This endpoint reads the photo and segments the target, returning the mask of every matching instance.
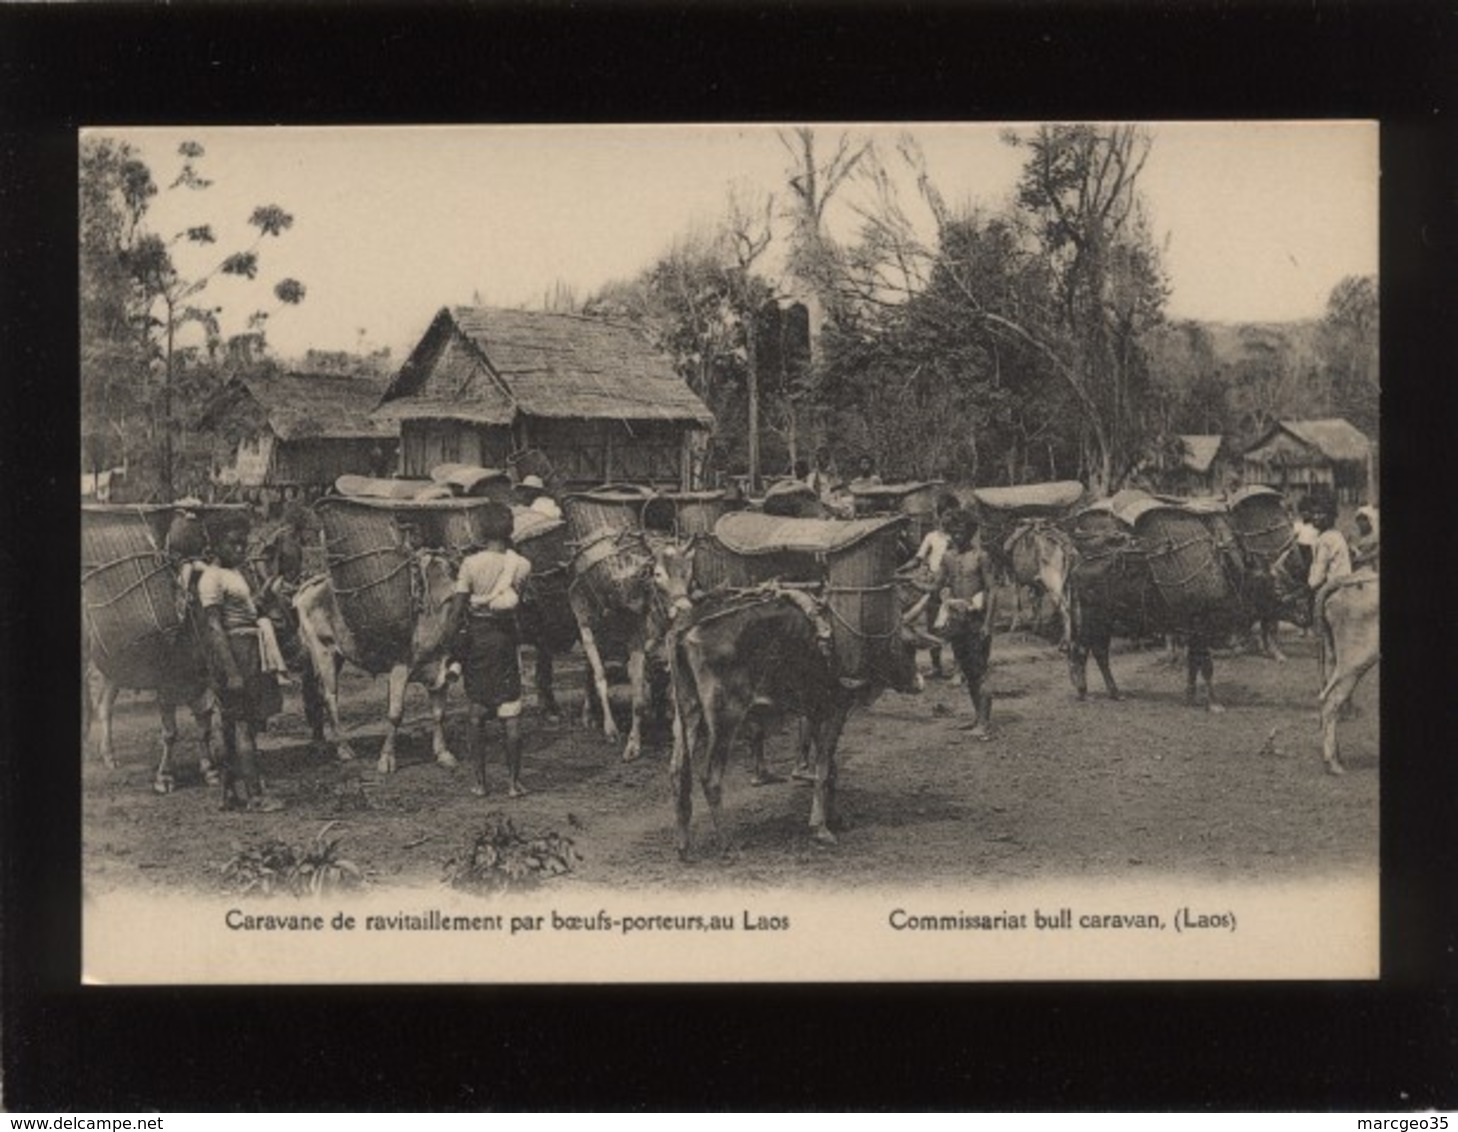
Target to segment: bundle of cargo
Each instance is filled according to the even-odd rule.
[[[335,490],[338,494],[350,497],[401,500],[414,499],[436,486],[431,479],[400,479],[373,477],[353,474],[340,475],[335,482]]]
[[[146,682],[148,674],[163,671],[177,634],[187,627],[187,597],[179,583],[177,568],[183,559],[200,557],[207,550],[207,522],[218,515],[247,511],[243,505],[189,503],[185,505],[82,505],[81,578],[83,621],[95,661],[114,680],[124,687]]]
[[[1294,543],[1295,532],[1285,499],[1280,492],[1266,486],[1253,486],[1233,494],[1228,501],[1229,513],[1236,532],[1247,553],[1268,568]]]
[[[576,625],[570,610],[568,593],[570,581],[569,568],[572,555],[565,521],[551,518],[537,511],[517,505],[512,507],[514,548],[531,562],[532,570],[523,592],[523,602],[520,610],[524,639],[551,653],[569,651],[576,638]]]
[[[1160,499],[1148,498],[1131,502],[1116,514],[1130,527],[1175,626],[1210,624],[1216,620],[1239,621],[1241,586],[1239,553],[1228,520],[1216,510],[1174,504]],[[1230,531],[1228,539],[1221,534]]]
[[[163,546],[173,513],[172,507],[93,504],[82,506],[81,550],[82,566],[81,585],[83,616],[95,659],[113,673],[156,671],[160,667],[171,639],[183,626],[183,605],[176,575]]]
[[[315,504],[322,526],[330,582],[341,613],[365,656],[361,658],[368,666],[377,662],[384,671],[396,657],[408,654],[414,620],[423,592],[416,553],[427,549],[457,559],[483,543],[485,512],[494,502],[480,497],[425,500],[330,496]]]
[[[838,676],[849,681],[891,681],[895,666],[892,650],[899,647],[900,614],[894,580],[899,558],[898,543],[909,520],[904,516],[851,520],[785,518],[742,512],[720,518],[708,543],[696,552],[695,567],[699,568],[699,556],[709,551],[711,565],[734,586],[750,586],[771,580],[816,588],[828,612]]]
[[[763,497],[754,504],[752,508],[770,516],[796,518],[818,519],[827,517],[825,506],[814,490],[805,482],[795,479],[784,479],[769,485]]]
[[[904,514],[910,518],[910,537],[919,543],[936,525],[936,500],[946,484],[941,480],[930,481],[880,485],[858,488],[852,492],[857,517],[894,514]]]
[[[680,540],[709,534],[720,517],[745,507],[743,501],[724,491],[702,491],[698,492],[666,492],[655,495],[644,505],[641,515],[644,529],[670,535]]]
[[[598,609],[636,608],[642,598],[642,582],[651,570],[652,554],[647,545],[642,516],[643,509],[653,494],[651,490],[633,485],[606,485],[587,492],[568,495],[561,501],[576,552],[571,564],[574,583],[585,589]]]
[[[431,469],[430,476],[433,483],[449,490],[452,495],[465,497],[490,499],[510,504],[513,485],[507,472],[497,469],[458,463],[444,463]]]

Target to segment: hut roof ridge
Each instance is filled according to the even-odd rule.
[[[389,428],[371,415],[385,387],[385,381],[371,376],[291,372],[269,375],[241,375],[236,379],[263,410],[269,425],[281,440],[290,440],[313,436],[345,439],[387,437],[392,434]]]

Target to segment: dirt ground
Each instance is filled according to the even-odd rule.
[[[718,853],[703,798],[695,789],[695,859],[683,864],[675,854],[667,733],[655,733],[641,760],[625,765],[600,734],[580,727],[581,659],[559,660],[558,681],[567,721],[550,727],[529,700],[523,726],[525,799],[507,799],[499,739],[493,734],[488,799],[471,797],[469,770],[445,771],[431,759],[428,704],[422,689],[409,690],[398,774],[381,777],[373,765],[384,735],[385,683],[350,671],[343,680],[343,711],[360,759],[344,765],[311,750],[296,688],[260,743],[265,777],[288,808],[274,814],[226,814],[196,773],[196,727],[183,711],[177,791],[160,797],[150,789],[160,733],[150,695],[124,693],[116,706],[118,769],[106,769],[88,749],[83,773],[83,876],[88,891],[226,892],[222,867],[238,849],[274,837],[302,846],[330,821],[342,854],[363,868],[375,887],[439,887],[447,861],[464,853],[490,813],[506,813],[525,837],[552,831],[571,839],[582,859],[572,872],[548,881],[555,888],[665,889],[795,887],[1033,881],[1043,878],[1193,876],[1212,880],[1288,880],[1377,865],[1379,673],[1374,670],[1355,694],[1359,715],[1341,726],[1345,777],[1324,774],[1319,753],[1315,643],[1286,627],[1287,664],[1228,650],[1216,654],[1216,686],[1230,710],[1217,715],[1183,704],[1184,667],[1170,668],[1162,651],[1115,645],[1114,669],[1128,700],[1110,702],[1091,663],[1089,701],[1076,702],[1061,653],[1033,633],[998,633],[993,646],[994,742],[976,743],[955,727],[970,717],[965,688],[934,680],[920,697],[890,694],[851,716],[839,750],[841,837],[827,849],[808,836],[810,787],[790,779],[794,732],[780,729],[769,750],[784,783],[752,787],[747,750],[732,759],[725,786],[725,811],[735,839],[732,853]],[[448,743],[465,762],[465,699],[453,689],[447,724]]]

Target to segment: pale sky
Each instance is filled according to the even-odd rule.
[[[223,333],[238,333],[251,310],[276,307],[271,286],[290,275],[309,289],[303,305],[277,312],[267,326],[271,346],[287,358],[309,349],[356,349],[386,346],[403,359],[441,306],[470,303],[477,292],[486,305],[536,305],[559,278],[583,298],[609,280],[633,276],[690,227],[714,223],[734,183],[784,199],[789,158],[771,126],[616,126],[103,129],[95,132],[132,141],[150,166],[159,187],[147,224],[167,237],[187,226],[211,222],[220,242],[207,254],[185,245],[176,253],[188,273],[201,272],[255,235],[245,222],[254,205],[277,203],[295,216],[293,228],[260,248],[260,275],[254,284],[219,277],[201,297],[224,308]],[[1346,274],[1374,274],[1378,266],[1378,131],[1375,122],[1151,124],[1155,144],[1140,183],[1173,286],[1168,315],[1222,321],[1277,321],[1320,316],[1330,288]],[[999,141],[999,123],[942,125],[816,126],[823,152],[844,127],[877,139],[893,168],[895,137],[908,131],[921,142],[931,177],[949,203],[998,208],[1009,199],[1024,154]],[[180,165],[176,146],[188,138],[207,149],[198,170],[214,182],[206,191],[166,190]],[[830,229],[843,237],[854,231],[852,204],[866,192],[852,185],[831,204]]]

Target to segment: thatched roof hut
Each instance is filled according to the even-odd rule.
[[[712,426],[713,416],[662,355],[632,326],[579,315],[463,307],[442,308],[385,392],[374,419],[400,425],[404,475],[425,475],[438,462],[460,462],[502,467],[512,453],[534,447],[547,453],[562,481],[575,486],[622,480],[687,486],[684,448],[688,433]]]
[[[1371,475],[1372,444],[1368,438],[1343,418],[1328,418],[1313,420],[1285,420],[1274,423],[1261,438],[1247,448],[1243,455],[1243,475],[1247,483],[1268,485],[1285,492],[1294,488],[1331,492],[1341,501],[1356,502],[1367,488]]]
[[[217,470],[218,481],[246,486],[276,485],[325,486],[344,474],[381,475],[393,470],[398,442],[392,426],[371,416],[385,385],[377,378],[320,374],[285,373],[234,377],[211,407],[203,424],[230,437],[238,437],[232,461]]]

